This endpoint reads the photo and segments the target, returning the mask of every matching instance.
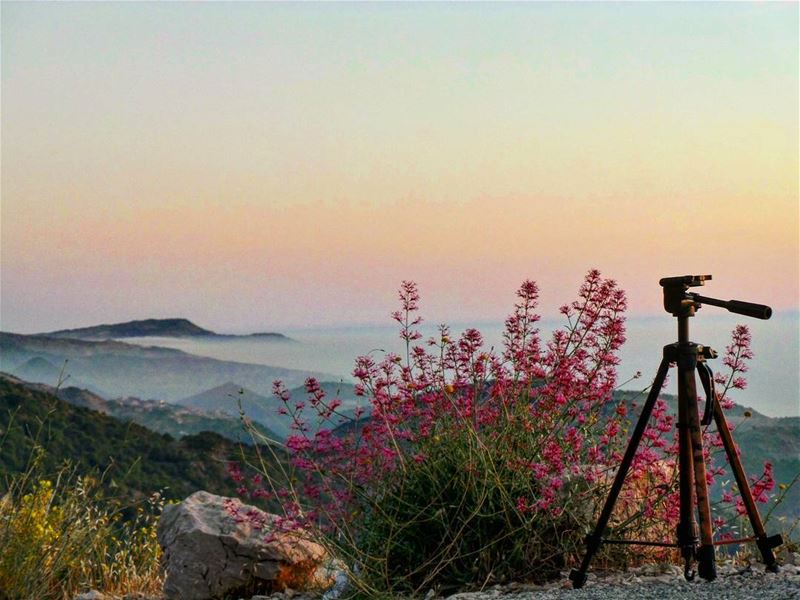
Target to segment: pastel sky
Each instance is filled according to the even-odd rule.
[[[527,277],[539,281],[545,316],[573,297],[584,273],[593,266],[622,283],[633,314],[662,314],[659,277],[712,272],[706,294],[768,303],[778,310],[798,309],[798,3],[481,4],[2,3],[2,198],[0,326],[5,331],[31,332],[148,317],[184,316],[221,332],[385,322],[401,279],[415,279],[422,289],[424,312],[434,323],[499,320],[509,312],[517,285]]]

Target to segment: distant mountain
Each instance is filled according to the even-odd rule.
[[[253,337],[264,338],[276,341],[294,341],[282,334],[268,332],[243,335],[220,334],[200,327],[185,318],[171,318],[169,319],[156,319],[138,320],[121,323],[100,325],[81,328],[61,330],[37,334],[41,336],[63,339],[102,340],[120,339],[136,337],[196,337],[234,339]]]
[[[273,396],[265,397],[232,382],[224,384],[178,401],[179,404],[207,411],[219,411],[232,415],[238,416],[241,409],[246,416],[275,432],[281,439],[285,439],[291,432],[292,420],[290,416],[280,414],[279,409],[283,406],[282,402]],[[356,398],[353,385],[333,382],[324,382],[320,384],[328,399],[339,398],[345,410],[351,407]],[[292,401],[305,400],[307,396],[303,385],[290,390]],[[309,406],[306,416],[312,422],[313,410]]]
[[[209,412],[156,400],[144,400],[132,397],[108,400],[88,390],[72,386],[58,388],[40,383],[29,382],[1,372],[0,379],[6,379],[34,390],[52,394],[73,405],[91,409],[113,417],[122,421],[131,421],[159,433],[165,433],[178,438],[207,431],[221,435],[233,441],[252,444],[251,436],[245,429],[238,415],[233,416],[220,411]],[[279,440],[278,435],[259,423],[253,423],[253,427],[266,439]]]
[[[326,397],[330,399],[337,398],[342,401],[344,407],[354,407],[356,403],[364,403],[365,399],[358,397],[355,393],[355,385],[339,381],[320,381],[319,385],[324,392]],[[299,386],[289,390],[293,399],[305,398],[307,394],[305,390],[305,386]]]
[[[16,367],[15,371],[20,377],[30,381],[40,382],[53,382],[57,384],[62,374],[62,368],[55,365],[40,356],[34,356]]]
[[[332,375],[254,364],[225,361],[193,355],[179,350],[155,347],[147,347],[116,341],[92,341],[6,333],[0,332],[0,370],[27,379],[34,379],[50,385],[57,385],[57,376],[49,380],[30,377],[30,372],[20,370],[26,362],[38,357],[54,366],[66,364],[65,373],[70,376],[70,383],[77,381],[83,386],[100,392],[106,398],[131,396],[145,398],[155,398],[173,401],[234,381],[260,394],[270,395],[273,380],[280,379],[290,386],[300,385],[311,375],[321,380],[334,379]],[[44,373],[45,365],[40,361],[36,361]],[[50,369],[50,377],[56,372]]]
[[[66,384],[91,391],[94,394],[105,397],[106,395],[103,391],[94,386],[85,383],[71,376],[66,369],[66,364],[62,361],[61,366],[57,366],[41,356],[35,356],[14,367],[14,373],[22,380],[34,383],[38,383],[56,386],[60,384]]]
[[[130,397],[108,401],[108,414],[123,421],[132,421],[158,432],[167,433],[177,438],[208,431],[221,435],[233,441],[253,445],[252,435],[242,422],[238,414],[234,416],[221,411],[206,411],[157,400],[145,400]],[[260,422],[254,421],[247,427],[252,427],[259,435],[259,442],[265,440],[280,441],[282,437]]]
[[[71,405],[52,394],[27,387],[8,378],[0,379],[0,491],[9,477],[26,470],[34,445],[40,444],[45,450],[42,468],[46,474],[53,474],[66,460],[76,466],[80,474],[108,472],[104,483],[113,487],[113,496],[137,497],[163,489],[167,499],[181,499],[200,489],[234,497],[237,484],[225,473],[228,460],[242,460],[242,451],[248,460],[255,459],[253,451],[213,433],[206,432],[176,440],[171,436],[156,433],[134,423],[126,423],[90,409]],[[272,452],[262,452],[264,459],[271,462]]]
[[[240,406],[245,415],[254,421],[266,426],[277,434],[281,439],[285,439],[289,429],[287,425],[277,412],[278,406],[277,401],[231,382],[227,382],[221,385],[177,401],[177,404],[209,412],[213,411],[237,417],[240,413]]]

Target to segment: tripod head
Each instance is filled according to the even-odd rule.
[[[730,312],[764,320],[771,318],[772,310],[769,306],[736,300],[724,300],[703,296],[688,291],[690,287],[704,286],[705,282],[712,279],[712,275],[687,275],[682,276],[662,278],[658,283],[663,287],[664,301],[664,307],[666,311],[677,317],[685,317],[694,316],[695,312],[704,304],[725,308]]]

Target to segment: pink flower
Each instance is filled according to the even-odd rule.
[[[626,296],[616,283],[592,269],[583,280],[576,300],[561,307],[566,323],[545,340],[539,335],[537,307],[540,292],[535,282],[525,280],[518,289],[511,314],[506,318],[502,349],[486,348],[480,331],[468,328],[458,339],[443,325],[427,342],[420,342],[419,290],[413,282],[404,281],[399,289],[400,309],[391,314],[407,347],[401,356],[389,353],[358,357],[353,368],[356,395],[366,399],[366,407],[355,408],[353,421],[337,430],[340,398],[327,399],[317,379],[306,380],[306,401],[292,401],[287,388],[277,381],[272,389],[294,421],[286,446],[297,485],[267,495],[254,477],[252,498],[279,499],[285,513],[276,528],[288,530],[313,524],[326,531],[345,523],[357,527],[367,507],[364,502],[410,474],[422,472],[466,432],[505,475],[527,486],[529,493],[514,492],[512,503],[527,518],[553,518],[562,513],[562,488],[573,479],[605,485],[618,467],[629,435],[629,405],[614,399],[620,348],[625,341]],[[674,486],[677,448],[675,418],[663,400],[657,402],[629,476],[650,490],[644,503],[624,490],[619,503],[642,514],[645,521],[673,531],[679,517],[679,499]],[[742,374],[751,355],[748,328],[737,327],[723,361],[732,372],[727,376],[718,373],[714,380],[728,390],[744,388]],[[711,482],[725,473],[709,451],[719,446],[719,436],[706,434],[707,481]],[[762,502],[774,487],[771,466],[765,465],[764,475],[753,480],[753,494]],[[460,465],[469,476],[481,476],[480,460]],[[246,481],[239,467],[228,466],[235,483]],[[729,491],[724,500],[735,501]]]

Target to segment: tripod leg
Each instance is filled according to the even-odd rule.
[[[700,546],[697,552],[698,572],[701,578],[710,581],[716,579],[715,551],[714,553],[710,504],[708,493],[702,435],[697,400],[697,393],[695,377],[696,357],[696,351],[692,350],[691,355],[686,354],[681,356],[678,363],[679,371],[679,405],[684,407],[691,443],[695,494],[699,518],[700,534]]]
[[[767,536],[744,470],[735,445],[728,425],[711,382],[713,381],[713,374],[707,365],[701,362],[698,366],[698,373],[707,391],[713,394],[713,403],[712,407],[714,419],[730,464],[753,530],[757,544],[767,569],[773,572],[778,572],[778,564],[772,549],[783,543],[780,535]]]
[[[694,491],[695,487],[694,478],[694,470],[689,420],[686,402],[680,401],[678,409],[679,467],[680,519],[677,531],[677,538],[684,564],[684,577],[690,581],[694,579],[696,573],[692,568],[698,543],[698,534],[697,525],[694,514]]]
[[[663,386],[669,367],[670,362],[665,357],[661,362],[639,419],[627,447],[618,471],[616,475],[593,533],[586,537],[587,549],[579,569],[573,569],[569,577],[576,589],[581,588],[586,582],[588,569],[592,559],[602,543],[602,538],[626,476],[648,423],[654,406]]]

